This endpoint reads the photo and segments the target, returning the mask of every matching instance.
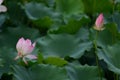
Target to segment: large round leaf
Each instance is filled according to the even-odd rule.
[[[104,60],[108,65],[109,70],[110,70],[118,74],[120,74],[120,63],[119,65],[120,61],[120,57],[119,59],[120,55],[120,48],[119,50],[120,46],[120,43],[118,43],[111,46],[108,46],[106,47],[102,50],[99,49],[98,52],[98,56],[99,58]]]
[[[92,46],[92,43],[90,41],[86,40],[87,41],[82,40],[82,37],[79,37],[81,38],[72,35],[64,34],[60,34],[54,35],[56,34],[50,34],[50,35],[43,37],[39,39],[38,40],[38,44],[40,45],[40,49],[43,54],[43,55],[48,56],[58,56],[62,57],[69,56],[76,58],[77,58],[81,57],[84,53],[85,50],[89,50]]]
[[[60,68],[55,66],[50,65],[46,65],[40,64],[42,65],[36,65],[28,69],[26,69],[23,67],[19,66],[15,66],[13,67],[14,73],[14,80],[69,80],[69,78],[68,78],[66,70],[64,68]]]
[[[66,21],[66,24],[58,26],[58,24],[55,26],[59,27],[57,29],[55,28],[56,29],[52,28],[49,30],[49,33],[65,33],[74,34],[78,32],[79,30],[79,28],[80,30],[82,26],[88,24],[90,21],[89,17],[85,15],[80,15],[78,16],[73,16],[75,17],[71,18],[72,17],[68,18],[68,21]],[[87,31],[86,33],[88,33]],[[86,30],[87,30],[87,29],[86,28]],[[82,31],[82,30],[81,29],[81,31]]]
[[[43,4],[41,3],[31,2],[26,4],[25,5],[25,11],[27,15],[30,19],[35,20],[46,17],[46,16],[53,17],[58,15],[54,12],[53,11],[51,8],[47,7]]]
[[[81,66],[73,66],[72,64],[71,68],[69,65],[67,68],[68,74],[71,80],[100,80],[100,78],[97,71],[98,71],[98,68],[95,66],[87,66],[89,65]],[[104,78],[103,80],[105,80]]]

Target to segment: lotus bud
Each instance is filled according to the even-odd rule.
[[[97,17],[95,24],[94,29],[99,31],[104,30],[103,24],[104,22],[104,17],[102,13]]]

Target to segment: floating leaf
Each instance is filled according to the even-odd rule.
[[[68,72],[68,74],[71,80],[82,80],[80,79],[85,80],[99,80],[100,78],[97,72],[98,70],[99,69],[95,66],[90,66],[86,65],[82,66],[79,65],[79,66],[74,65],[73,67],[73,65],[71,66],[66,67],[66,68]],[[104,78],[101,80],[106,80]]]
[[[120,49],[119,50],[120,47],[120,42],[111,46],[108,46],[102,50],[100,50],[99,48],[98,53],[99,58],[104,60],[108,65],[109,70],[110,70],[118,74],[120,74],[120,63],[119,65],[120,61],[120,57],[119,59],[120,53],[119,55]]]
[[[51,34],[45,37],[41,37],[43,38],[38,39],[38,43],[40,47],[41,52],[45,55],[43,56],[58,56],[62,57],[69,56],[76,58],[77,58],[81,57],[84,53],[84,51],[88,50],[92,47],[92,43],[89,41],[87,41],[83,42],[85,41],[80,41],[80,38],[77,38],[74,36],[66,34],[61,34],[57,35]]]
[[[27,15],[30,19],[35,20],[46,17],[46,16],[53,17],[58,15],[54,12],[53,12],[51,8],[47,7],[43,4],[42,3],[30,2],[31,3],[27,3],[25,6],[25,11]]]
[[[63,66],[67,64],[67,60],[66,62],[64,59],[57,57],[48,57],[45,59],[44,60],[45,63],[54,65],[59,66]]]
[[[56,67],[51,65],[46,65],[40,64],[42,65],[35,65],[29,68],[30,69],[26,69],[23,67],[19,66],[15,66],[13,67],[14,73],[14,80],[69,80],[69,78],[68,78],[66,70],[63,68]]]
[[[49,30],[49,33],[54,33],[54,34],[58,33],[56,34],[61,33],[65,33],[74,34],[78,32],[82,26],[88,23],[89,21],[90,23],[90,20],[87,16],[83,15],[79,16],[79,19],[73,19],[71,18],[69,19],[67,24],[61,25],[56,29],[54,29],[54,28]],[[58,25],[57,24],[57,26],[58,26]]]

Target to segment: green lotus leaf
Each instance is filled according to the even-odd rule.
[[[96,66],[92,66],[84,65],[85,66],[79,65],[74,65],[70,66],[66,67],[66,68],[68,72],[68,74],[71,80],[82,80],[80,79],[85,80],[100,80],[100,78],[97,71],[98,71],[98,68]],[[105,80],[103,77],[102,80]]]
[[[68,1],[62,0],[56,0],[56,10],[61,13],[64,13],[62,14],[68,16],[69,15],[76,14],[83,13],[84,9],[83,4],[81,0],[75,0],[77,1],[71,0],[66,0]]]
[[[61,58],[57,57],[46,57],[48,58],[44,59],[44,63],[49,64],[50,64],[58,66],[63,66],[67,64],[68,62],[65,60]]]
[[[13,76],[14,74],[14,80],[69,80],[69,78],[68,78],[66,70],[63,68],[58,67],[50,65],[38,64],[39,65],[35,65],[31,67],[28,69],[25,68],[20,66],[14,66],[13,68],[14,72]]]
[[[108,69],[118,74],[120,74],[120,63],[119,65],[120,61],[120,57],[119,59],[120,53],[119,55],[120,49],[119,50],[120,46],[120,42],[118,43],[117,43],[111,46],[108,46],[102,50],[100,49],[98,49],[98,55],[99,59],[103,59],[107,64],[108,65]]]
[[[55,56],[64,57],[68,56],[72,57],[77,58],[81,57],[84,53],[84,51],[91,49],[92,45],[92,42],[85,40],[87,41],[82,40],[82,37],[77,37],[72,35],[64,34],[56,34],[58,35],[52,34],[48,34],[50,35],[41,38],[37,40],[40,47],[40,51],[44,54],[43,55],[47,57],[48,56]],[[77,36],[79,36],[78,34]]]

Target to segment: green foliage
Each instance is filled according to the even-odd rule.
[[[71,80],[82,80],[80,79],[85,80],[99,80],[100,78],[98,74],[95,72],[99,69],[95,66],[90,66],[86,65],[82,66],[81,65],[77,66],[72,66],[74,65],[67,67],[66,68],[68,72],[68,74]],[[103,80],[105,80],[104,78]]]
[[[84,5],[85,11],[87,13],[93,15],[91,14],[103,12],[107,13],[111,13],[114,9],[113,10],[114,6],[114,0],[91,0],[85,1],[87,0],[82,0]],[[106,7],[106,5],[107,5],[107,6]]]
[[[65,60],[58,57],[47,57],[44,61],[45,63],[55,65],[59,66],[63,66],[67,64],[67,60],[66,62]]]
[[[85,42],[78,38],[72,35],[64,34],[60,34],[56,35],[50,34],[52,35],[49,35],[45,37],[38,39],[38,44],[40,45],[40,49],[44,54],[46,56],[58,56],[63,57],[70,56],[76,58],[77,58],[81,57],[84,53],[84,51],[88,50],[92,47],[92,43],[89,41],[85,41]]]
[[[107,45],[111,45],[119,41],[119,36],[117,35],[119,35],[116,24],[114,23],[109,23],[105,25],[103,26],[105,26],[105,30],[100,32],[98,32],[97,43],[99,46],[106,47]],[[91,36],[92,34],[91,38],[94,39],[96,35],[96,31],[92,29],[91,30]],[[109,36],[108,37],[108,35],[109,35]]]
[[[0,51],[1,55],[0,53],[0,77],[1,77],[3,73],[11,73],[11,66],[17,62],[14,60],[14,59],[16,55],[16,54],[13,49],[9,49],[5,47],[3,48],[1,48]],[[8,55],[8,53],[9,53],[9,54]]]
[[[65,16],[76,14],[83,13],[84,8],[83,5],[82,1],[80,0],[75,0],[77,1],[71,0],[67,1],[67,2],[64,0],[56,0],[56,10],[64,15],[67,15]]]
[[[13,67],[14,73],[15,71],[14,76],[14,80],[22,80],[20,79],[25,80],[51,80],[49,79],[54,80],[70,80],[67,75],[67,73],[65,69],[64,68],[60,68],[55,66],[50,65],[46,65],[40,64],[42,65],[38,64],[40,65],[35,65],[29,68],[30,69],[25,69],[24,67],[18,66],[17,65]]]
[[[17,0],[6,0],[1,4],[7,6],[7,12],[0,12],[0,80],[57,80],[101,80],[99,79],[106,80],[119,80],[120,70],[120,53],[119,55],[120,49],[120,0]],[[37,56],[37,60],[32,60],[26,59],[29,64],[25,64],[22,59],[14,60],[17,55],[16,44],[20,37],[24,37],[25,39],[29,39],[33,42],[37,42],[36,43],[35,51],[31,52]],[[97,31],[92,28],[95,26],[95,21],[97,17],[102,12],[104,16],[104,24],[105,29],[102,31]]]
[[[112,71],[118,74],[120,74],[120,67],[119,60],[120,62],[119,54],[120,56],[119,52],[120,52],[119,46],[120,48],[120,43],[118,43],[111,46],[108,46],[102,50],[99,50],[99,55],[98,53],[99,58],[104,60],[108,65],[108,68]]]
[[[1,46],[0,47],[5,47],[3,46],[7,47],[5,46],[10,47],[14,47],[15,49],[15,45],[18,39],[21,37],[29,38],[33,40],[37,37],[39,36],[39,34],[38,30],[26,27],[27,26],[19,26],[15,28],[8,27],[5,31],[3,31],[1,32],[0,37],[0,42]]]
[[[62,25],[57,29],[50,29],[50,31],[48,32],[53,33],[58,33],[56,34],[61,33],[65,33],[74,34],[79,31],[79,30],[81,27],[91,21],[89,19],[87,16],[83,15],[79,16],[76,17],[79,19],[75,20],[73,16],[73,19],[70,19],[67,24]]]
[[[25,11],[27,15],[30,19],[37,20],[35,19],[43,18],[47,16],[52,16],[53,14],[52,9],[51,9],[47,7],[43,4],[42,3],[40,4],[41,3],[29,2],[31,3],[27,3],[25,6]]]

